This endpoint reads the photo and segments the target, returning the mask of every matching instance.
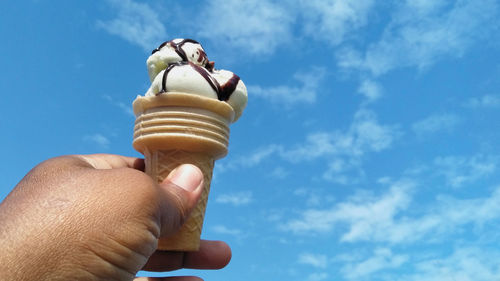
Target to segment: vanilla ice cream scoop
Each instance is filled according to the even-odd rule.
[[[208,64],[208,59],[202,46],[197,41],[190,39],[176,39],[164,42],[159,47],[152,51],[151,55],[147,60],[148,73],[151,81],[153,81],[157,74],[164,69],[170,64],[182,61],[188,61],[201,66]]]
[[[144,96],[154,96],[171,92],[180,92],[198,95],[210,98],[217,99],[222,102],[227,102],[233,109],[235,113],[234,122],[240,117],[247,103],[247,91],[246,87],[239,77],[230,71],[214,69],[214,63],[209,61],[207,56],[201,44],[194,40],[190,39],[175,39],[161,44],[158,48],[153,51],[151,55],[147,60],[148,73],[152,84]]]

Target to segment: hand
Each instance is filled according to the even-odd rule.
[[[171,173],[163,183],[157,184],[143,172],[144,162],[140,159],[106,154],[100,155],[63,156],[45,161],[30,171],[0,205],[0,271],[4,280],[133,280],[138,270],[167,271],[183,268],[216,269],[224,267],[231,258],[230,248],[222,241],[202,241],[199,252],[168,252],[156,251],[157,239],[161,236],[166,236],[178,230],[196,203],[201,193],[203,177],[201,171],[193,165],[182,165]],[[170,281],[201,280],[196,277],[169,277]],[[136,280],[162,280],[154,278],[137,278]]]

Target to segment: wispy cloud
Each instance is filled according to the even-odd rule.
[[[368,16],[374,5],[375,1],[371,0],[342,1],[338,0],[288,1],[278,1],[270,0],[258,1],[254,0],[242,2],[235,0],[225,1],[217,0],[209,2],[202,10],[206,12],[197,27],[199,36],[218,43],[225,42],[235,49],[245,48],[245,52],[255,55],[266,55],[274,53],[279,47],[293,43],[293,38],[302,37],[325,41],[331,45],[335,46],[354,36],[354,31],[368,24]],[[252,14],[247,14],[243,17],[239,16],[243,10],[251,10]]]
[[[365,174],[362,168],[362,162],[361,158],[357,157],[332,157],[329,163],[327,168],[324,172],[322,176],[325,180],[336,183],[345,185],[350,184],[355,184],[360,182],[364,178]],[[355,176],[348,175],[348,173],[355,173]]]
[[[265,159],[282,150],[283,149],[281,145],[276,145],[272,144],[272,145],[265,146],[257,149],[250,155],[243,157],[238,160],[239,164],[240,164],[246,167],[251,167],[259,164]]]
[[[165,41],[167,36],[165,27],[161,21],[160,15],[146,3],[139,3],[132,0],[108,0],[107,2],[115,9],[117,14],[116,18],[109,20],[101,20],[97,21],[97,26],[105,30],[111,34],[116,35],[132,43],[141,47],[146,51],[150,51],[161,42]]]
[[[326,132],[321,132],[309,134],[306,139],[306,142],[291,149],[284,155],[291,161],[309,160],[324,156],[339,155],[344,155],[350,157],[354,157],[361,156],[368,152],[378,152],[389,148],[400,134],[400,132],[397,126],[379,124],[376,114],[372,111],[364,109],[360,109],[355,114],[352,122],[347,131],[338,131],[330,133]]]
[[[84,141],[93,143],[97,145],[101,148],[108,148],[110,143],[109,139],[101,134],[97,133],[95,134],[89,135],[85,135],[83,138]]]
[[[382,89],[380,85],[376,82],[370,79],[364,79],[361,83],[358,89],[358,93],[362,94],[366,98],[369,103],[378,99],[382,96]]]
[[[435,133],[444,131],[449,132],[453,130],[460,122],[460,118],[454,114],[446,113],[444,114],[435,114],[413,123],[412,128],[415,134],[420,137]]]
[[[437,157],[434,161],[434,165],[436,166],[436,173],[445,177],[447,184],[453,187],[460,187],[468,183],[470,183],[483,178],[492,174],[497,170],[498,160],[495,156],[476,155],[471,157],[456,156]]]
[[[318,132],[314,133],[307,134],[305,141],[294,146],[294,147],[282,152],[282,157],[291,162],[295,162],[308,161],[334,154],[339,153],[342,148],[347,146],[351,147],[352,143],[351,138],[345,136],[339,132],[334,133],[326,132]]]
[[[371,276],[375,273],[382,270],[388,269],[397,268],[408,261],[409,257],[406,255],[401,255],[395,254],[388,248],[378,248],[374,250],[373,256],[361,261],[354,263],[349,263],[343,266],[342,273],[346,279],[360,280]]]
[[[393,142],[401,133],[397,127],[392,125],[384,125],[378,122],[376,114],[373,111],[361,109],[356,112],[354,117],[354,121],[350,127],[349,134],[356,136],[355,141],[355,153],[359,154],[363,154],[364,148],[369,151],[379,152],[388,148],[393,144]]]
[[[281,155],[284,149],[282,145],[272,144],[263,146],[256,149],[248,155],[244,155],[236,158],[229,162],[223,163],[218,163],[217,167],[218,171],[223,172],[236,169],[243,168],[248,168],[256,166],[260,164],[264,161],[276,155]]]
[[[249,204],[252,200],[252,193],[249,191],[245,191],[247,192],[243,192],[228,194],[223,194],[217,197],[216,201],[217,203],[226,204],[230,204],[234,206],[240,206]]]
[[[325,68],[313,67],[308,72],[298,72],[293,75],[293,78],[300,86],[291,86],[288,84],[284,85],[264,87],[259,85],[250,85],[247,87],[254,97],[263,98],[267,101],[275,102],[281,105],[286,105],[290,106],[295,104],[306,103],[310,104],[315,102],[318,94],[319,85],[322,81],[326,73]]]
[[[275,178],[280,179],[285,179],[290,173],[288,170],[280,166],[276,166],[271,172],[270,175]]]
[[[464,104],[466,107],[477,108],[499,108],[500,106],[500,95],[482,95],[484,96],[471,98]]]
[[[303,32],[307,35],[317,39],[325,40],[334,45],[337,45],[343,42],[347,36],[354,34],[353,31],[367,24],[368,15],[374,4],[374,0],[359,0],[353,1],[331,0],[304,0],[300,2],[300,8],[304,17]]]
[[[328,258],[326,255],[307,253],[303,253],[299,255],[298,259],[298,263],[303,264],[309,265],[318,268],[326,268],[327,266]]]
[[[334,228],[343,229],[342,225],[348,228],[340,235],[340,241],[349,242],[369,241],[373,242],[408,243],[437,240],[443,237],[449,237],[467,225],[480,226],[500,218],[500,187],[496,188],[492,194],[486,197],[470,199],[459,199],[448,196],[438,196],[433,206],[429,206],[418,215],[407,216],[406,211],[410,208],[415,183],[411,181],[401,181],[393,184],[388,192],[378,197],[371,198],[364,194],[355,196],[349,200],[337,204],[328,209],[306,209],[299,218],[289,220],[280,227],[284,230],[304,235],[331,234]]]
[[[197,9],[191,10],[185,21],[177,24],[183,27],[183,32],[194,34],[198,37],[226,47],[235,51],[244,49],[245,53],[259,56],[273,54],[281,46],[290,46],[297,37],[326,42],[337,55],[338,64],[343,68],[365,70],[377,76],[385,73],[395,68],[413,66],[424,68],[434,63],[441,58],[462,56],[469,48],[484,38],[495,28],[494,21],[498,5],[495,0],[485,0],[471,1],[456,0],[450,5],[444,5],[442,1],[409,1],[397,6],[389,23],[378,40],[369,44],[365,50],[343,46],[352,42],[359,44],[360,39],[357,31],[370,26],[369,17],[378,8],[376,1],[370,0],[343,1],[339,0],[318,0],[284,1],[266,0],[260,1],[217,0],[208,2]],[[107,0],[117,13],[114,19],[97,21],[97,26],[149,51],[167,38],[165,25],[176,16],[160,14],[147,3],[137,2],[133,0]],[[241,17],[241,11],[253,11]],[[337,46],[342,46],[342,51],[335,50]],[[199,18],[198,11],[202,11],[203,16]]]
[[[320,273],[312,273],[308,275],[306,280],[309,281],[320,281],[327,280],[329,276],[326,272],[322,272]]]
[[[294,18],[285,7],[278,2],[266,0],[260,1],[253,0],[249,1],[229,0],[217,0],[213,1],[209,1],[207,6],[202,8],[203,14],[202,21],[199,25],[199,36],[218,43],[227,42],[233,47],[242,49],[252,54],[272,54],[278,46],[285,43],[291,39],[292,31],[292,25]],[[242,11],[251,11],[251,13],[245,13],[242,16]]]
[[[120,109],[126,114],[132,117],[135,117],[132,107],[130,104],[128,105],[120,101],[117,101],[110,96],[108,95],[101,96],[111,104],[116,107]]]
[[[228,235],[233,236],[238,236],[242,234],[241,230],[234,228],[229,228],[223,225],[217,225],[213,227],[212,228],[212,229],[215,233],[220,234]]]
[[[278,157],[292,164],[308,162],[320,159],[328,161],[326,171],[322,174],[323,179],[342,184],[346,184],[356,182],[345,174],[354,171],[358,179],[363,175],[362,166],[364,155],[368,153],[379,152],[390,148],[396,139],[400,137],[401,133],[398,126],[381,124],[377,119],[376,114],[371,110],[361,109],[356,112],[348,129],[330,132],[322,131],[307,134],[305,140],[295,145],[288,147],[282,145],[272,144],[260,148],[248,155],[240,157],[225,165],[220,169],[224,170],[255,166],[272,157]]]
[[[324,179],[341,184],[351,184],[356,183],[364,177],[364,172],[362,168],[364,155],[368,153],[379,152],[390,148],[396,139],[400,137],[401,133],[397,126],[380,124],[374,112],[362,109],[356,113],[348,131],[344,133],[335,133],[332,137],[331,147],[323,143],[323,147],[331,150],[328,167],[323,174]],[[354,176],[348,176],[348,172],[354,172]]]
[[[457,247],[449,256],[430,258],[415,263],[415,273],[404,276],[403,280],[418,281],[422,280],[431,281],[454,280],[472,281],[473,280],[481,281],[500,280],[500,253],[494,252],[476,247]]]
[[[348,69],[355,69],[368,71],[375,76],[381,75],[396,68],[407,67],[415,67],[423,69],[435,63],[440,59],[461,57],[472,46],[488,36],[494,30],[498,7],[497,1],[493,0],[463,1],[459,0],[450,5],[443,5],[443,1],[437,1],[431,5],[425,1],[408,1],[397,9],[390,24],[385,29],[379,41],[370,44],[365,51],[359,51],[353,48],[346,48],[337,54],[339,66]]]
[[[308,207],[316,207],[329,203],[334,202],[334,198],[335,197],[330,194],[325,194],[319,189],[318,188],[309,186],[310,187],[304,188],[306,187],[297,188],[293,193],[294,195],[299,196],[300,196],[300,201],[304,202]]]

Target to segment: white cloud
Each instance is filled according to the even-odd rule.
[[[346,264],[342,269],[342,272],[345,278],[350,279],[359,280],[364,278],[369,277],[373,274],[379,271],[388,269],[397,268],[408,261],[408,255],[399,255],[392,253],[391,249],[385,248],[376,248],[374,252],[373,256],[359,262]]]
[[[109,139],[106,137],[100,134],[97,133],[92,135],[87,135],[83,137],[83,140],[87,142],[91,142],[96,144],[102,148],[108,148],[110,143]]]
[[[289,1],[263,0],[259,1],[215,0],[191,10],[185,20],[174,24],[182,26],[184,32],[193,33],[197,36],[220,46],[225,46],[235,51],[244,49],[246,54],[261,55],[273,54],[279,47],[292,45],[295,38],[314,39],[324,41],[334,46],[351,41],[359,43],[360,39],[357,31],[370,25],[369,17],[376,7],[376,1],[370,0],[345,1],[339,0],[315,0]],[[422,68],[432,64],[441,57],[459,57],[495,27],[493,21],[496,16],[497,3],[493,0],[482,0],[472,1],[456,0],[451,6],[444,1],[426,1],[420,0],[398,5],[391,20],[378,41],[372,43],[362,52],[349,47],[338,53],[338,64],[343,67],[366,70],[379,75],[398,67],[416,66]],[[167,38],[165,24],[179,18],[167,12],[178,13],[179,7],[167,9],[161,14],[147,3],[142,3],[131,0],[107,0],[118,14],[115,19],[97,21],[99,27],[149,51]],[[241,11],[253,11],[243,15]]]
[[[303,264],[309,265],[318,268],[326,268],[327,266],[327,257],[326,255],[307,253],[302,253],[298,258],[298,263]]]
[[[377,121],[375,113],[372,111],[362,109],[355,113],[354,122],[351,127],[352,134],[357,136],[356,144],[359,154],[363,154],[363,147],[365,147],[369,150],[377,152],[387,149],[391,146],[395,138],[397,138],[400,134],[399,130],[393,126],[382,125]]]
[[[315,159],[319,157],[322,157],[336,153],[339,153],[339,146],[344,145],[344,142],[340,138],[339,134],[334,134],[326,132],[318,132],[316,133],[312,133],[306,136],[305,142],[297,145],[293,148],[284,151],[282,156],[292,162],[302,162],[302,161]],[[350,141],[348,145],[350,145]]]
[[[316,207],[333,202],[335,201],[335,197],[328,192],[322,192],[321,189],[314,186],[310,186],[306,187],[297,188],[293,193],[293,194],[302,198],[298,199],[305,204],[310,207]]]
[[[235,236],[240,236],[242,232],[238,229],[235,229],[229,228],[223,225],[217,225],[213,227],[212,228],[212,229],[215,233],[220,234]]]
[[[460,119],[456,114],[438,114],[432,115],[426,118],[413,123],[412,128],[415,133],[419,136],[422,136],[443,131],[450,131],[454,129],[459,123]]]
[[[364,178],[365,174],[362,168],[362,163],[361,159],[357,157],[353,157],[347,158],[337,157],[339,158],[333,158],[330,160],[327,168],[324,172],[322,176],[325,180],[336,183],[345,185],[348,184],[355,184],[359,182]],[[349,176],[346,174],[350,172],[354,172],[356,176]]]
[[[499,108],[500,106],[500,95],[484,95],[480,97],[478,97],[470,98],[465,104],[466,107],[479,108]]]
[[[306,209],[298,218],[292,219],[282,225],[282,229],[296,234],[307,235],[328,234],[332,233],[334,229],[341,230],[340,241],[349,242],[369,241],[373,242],[404,243],[410,243],[424,240],[428,242],[438,241],[444,237],[448,239],[458,230],[470,225],[478,227],[500,218],[500,186],[490,196],[472,199],[459,199],[446,196],[439,196],[433,204],[429,206],[410,209],[412,199],[410,195],[415,188],[415,183],[411,181],[400,181],[393,184],[388,192],[378,197],[370,197],[365,194],[359,195],[326,209]],[[416,214],[416,210],[422,210]]]
[[[248,191],[244,192],[243,192],[228,194],[223,194],[217,197],[216,202],[219,203],[226,204],[230,204],[234,206],[240,206],[249,204],[252,200],[252,193]]]
[[[423,15],[431,13],[436,10],[440,9],[450,1],[447,0],[414,0],[410,1],[406,1],[406,3],[405,3],[408,7],[413,9],[415,13],[419,15]]]
[[[386,27],[379,41],[369,45],[365,51],[361,52],[351,48],[346,48],[337,54],[339,66],[349,69],[356,69],[368,71],[375,76],[381,75],[396,68],[405,67],[415,67],[422,69],[431,65],[444,58],[459,58],[472,46],[488,36],[494,29],[498,3],[494,0],[480,0],[474,1],[456,0],[451,6],[441,1],[433,4],[426,1],[408,1],[395,12],[392,22]]]
[[[271,172],[270,175],[275,178],[280,179],[284,179],[290,174],[289,171],[284,168],[280,166],[276,166]]]
[[[322,176],[326,180],[343,184],[355,183],[357,181],[345,174],[354,171],[358,180],[365,174],[362,169],[363,157],[366,153],[379,152],[390,148],[401,133],[397,126],[380,124],[375,113],[369,110],[361,109],[356,112],[349,128],[343,131],[339,130],[332,132],[316,132],[308,134],[303,142],[291,147],[285,147],[281,145],[272,144],[258,149],[250,155],[237,159],[225,165],[222,169],[235,169],[241,167],[249,167],[257,165],[261,163],[265,160],[276,156],[289,162],[294,164],[321,159],[325,159],[329,164]]]
[[[321,273],[313,273],[309,274],[306,280],[309,281],[318,281],[327,280],[329,275],[327,273],[323,272]]]
[[[491,221],[497,220],[500,216],[500,187],[497,187],[490,196],[482,198],[458,199],[448,196],[442,196],[438,198],[438,202],[441,208],[441,213],[435,213],[427,215],[427,217],[433,216],[437,219],[442,220],[442,224],[447,228],[459,225],[463,225],[471,223],[479,225],[479,226]]]
[[[376,82],[372,80],[368,79],[366,79],[361,82],[361,84],[358,89],[358,93],[359,93],[365,96],[369,102],[374,101],[380,98],[382,94],[382,90],[380,85]]]
[[[201,9],[202,15],[198,28],[201,29],[199,36],[218,43],[223,42],[227,42],[236,48],[244,49],[245,53],[260,54],[271,54],[280,45],[285,43],[291,39],[292,32],[291,25],[295,18],[280,2],[265,0],[260,1],[254,0],[249,1],[229,0],[217,0],[213,1],[209,1],[207,6]]]
[[[131,0],[107,0],[117,12],[117,17],[111,20],[103,21],[101,20],[97,21],[97,26],[104,29],[111,34],[116,35],[132,43],[141,47],[146,51],[150,51],[160,43],[166,40],[167,36],[165,28],[158,13],[146,3],[138,3]]]
[[[260,164],[267,159],[277,154],[279,155],[283,153],[283,147],[280,145],[271,144],[269,145],[260,147],[253,151],[251,154],[238,157],[233,160],[226,163],[218,163],[216,166],[218,170],[222,172],[237,169],[242,167],[247,168],[256,166]]]
[[[367,20],[369,12],[374,4],[374,0],[357,0],[353,1],[333,0],[302,0],[300,3],[301,12],[305,18],[303,26],[303,30],[305,34],[314,38],[327,41],[334,45],[338,45],[344,41],[346,37],[354,33],[353,31],[367,24]]]
[[[407,189],[412,187],[413,183],[400,183],[392,186],[388,193],[379,198],[372,198],[362,195],[352,198],[350,201],[339,203],[330,209],[308,209],[303,212],[301,218],[289,221],[283,227],[287,230],[300,234],[329,233],[334,229],[334,226],[341,222],[348,222],[350,230],[343,235],[341,240],[346,241],[351,241],[358,240],[363,237],[384,235],[386,233],[376,233],[392,224],[391,220],[398,211],[407,207],[410,200]]]
[[[412,280],[418,281],[422,280],[431,281],[481,281],[500,280],[500,257],[499,253],[490,251],[483,248],[471,247],[459,247],[450,255],[446,257],[434,258],[423,260],[415,263],[415,273],[405,276],[401,279],[413,281]]]
[[[268,146],[262,147],[258,149],[252,154],[250,156],[244,157],[239,160],[243,166],[250,167],[255,166],[259,164],[265,159],[269,157],[275,153],[281,151],[282,147],[279,145],[270,145]]]
[[[291,161],[311,160],[322,156],[343,155],[349,157],[358,157],[363,155],[368,152],[378,152],[390,148],[393,142],[400,134],[396,126],[383,125],[379,123],[374,112],[369,110],[361,109],[356,112],[353,120],[348,130],[344,132],[338,131],[332,133],[324,132],[313,133],[308,135],[305,143],[287,151],[285,156]]]
[[[413,183],[409,182],[394,183],[389,192],[382,197],[367,204],[360,204],[357,197],[355,202],[340,203],[337,207],[336,215],[341,220],[347,221],[349,225],[349,230],[341,236],[341,241],[350,242],[361,240],[384,240],[387,234],[385,229],[393,224],[394,217],[401,211],[407,208],[411,199],[409,193],[409,189],[413,188]],[[394,235],[388,239],[401,239]]]
[[[294,80],[301,85],[297,87],[287,85],[289,84],[276,86],[264,87],[257,85],[248,85],[248,91],[252,93],[252,96],[256,97],[263,98],[267,101],[274,102],[279,104],[288,106],[296,104],[306,103],[311,104],[316,101],[319,84],[321,83],[325,75],[325,68],[313,67],[307,72],[298,72],[293,75]]]
[[[103,98],[106,100],[114,106],[120,109],[126,114],[132,117],[136,117],[134,113],[131,105],[128,105],[122,102],[114,100],[111,96],[107,95],[103,95]]]
[[[453,187],[460,187],[468,183],[471,183],[490,175],[496,171],[498,161],[495,157],[489,156],[489,157],[482,155],[477,155],[470,157],[456,156],[438,157],[434,160],[434,164],[436,167],[436,173],[445,177],[447,184]]]
[[[324,132],[318,132],[307,135],[305,142],[297,145],[291,149],[282,149],[282,157],[287,160],[294,163],[315,160],[319,158],[327,159],[328,162],[326,170],[322,173],[322,178],[329,181],[341,184],[351,184],[356,183],[364,177],[364,172],[362,168],[364,154],[375,152],[379,152],[390,148],[394,142],[401,134],[397,126],[385,125],[379,123],[374,112],[369,110],[361,109],[356,112],[350,126],[346,131]]]

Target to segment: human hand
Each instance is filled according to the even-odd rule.
[[[199,252],[170,252],[156,251],[157,239],[162,236],[167,236],[178,230],[196,203],[201,193],[203,177],[201,171],[193,165],[182,165],[171,173],[161,184],[157,184],[143,172],[144,162],[140,159],[115,155],[102,154],[66,156],[51,159],[42,163],[29,172],[0,205],[0,272],[5,280],[133,280],[138,270],[159,271],[168,271],[182,268],[217,269],[224,267],[232,257],[229,245],[219,241],[202,241]],[[188,281],[201,280],[196,277],[169,277],[170,281]],[[134,280],[166,280],[153,278],[138,278]]]

